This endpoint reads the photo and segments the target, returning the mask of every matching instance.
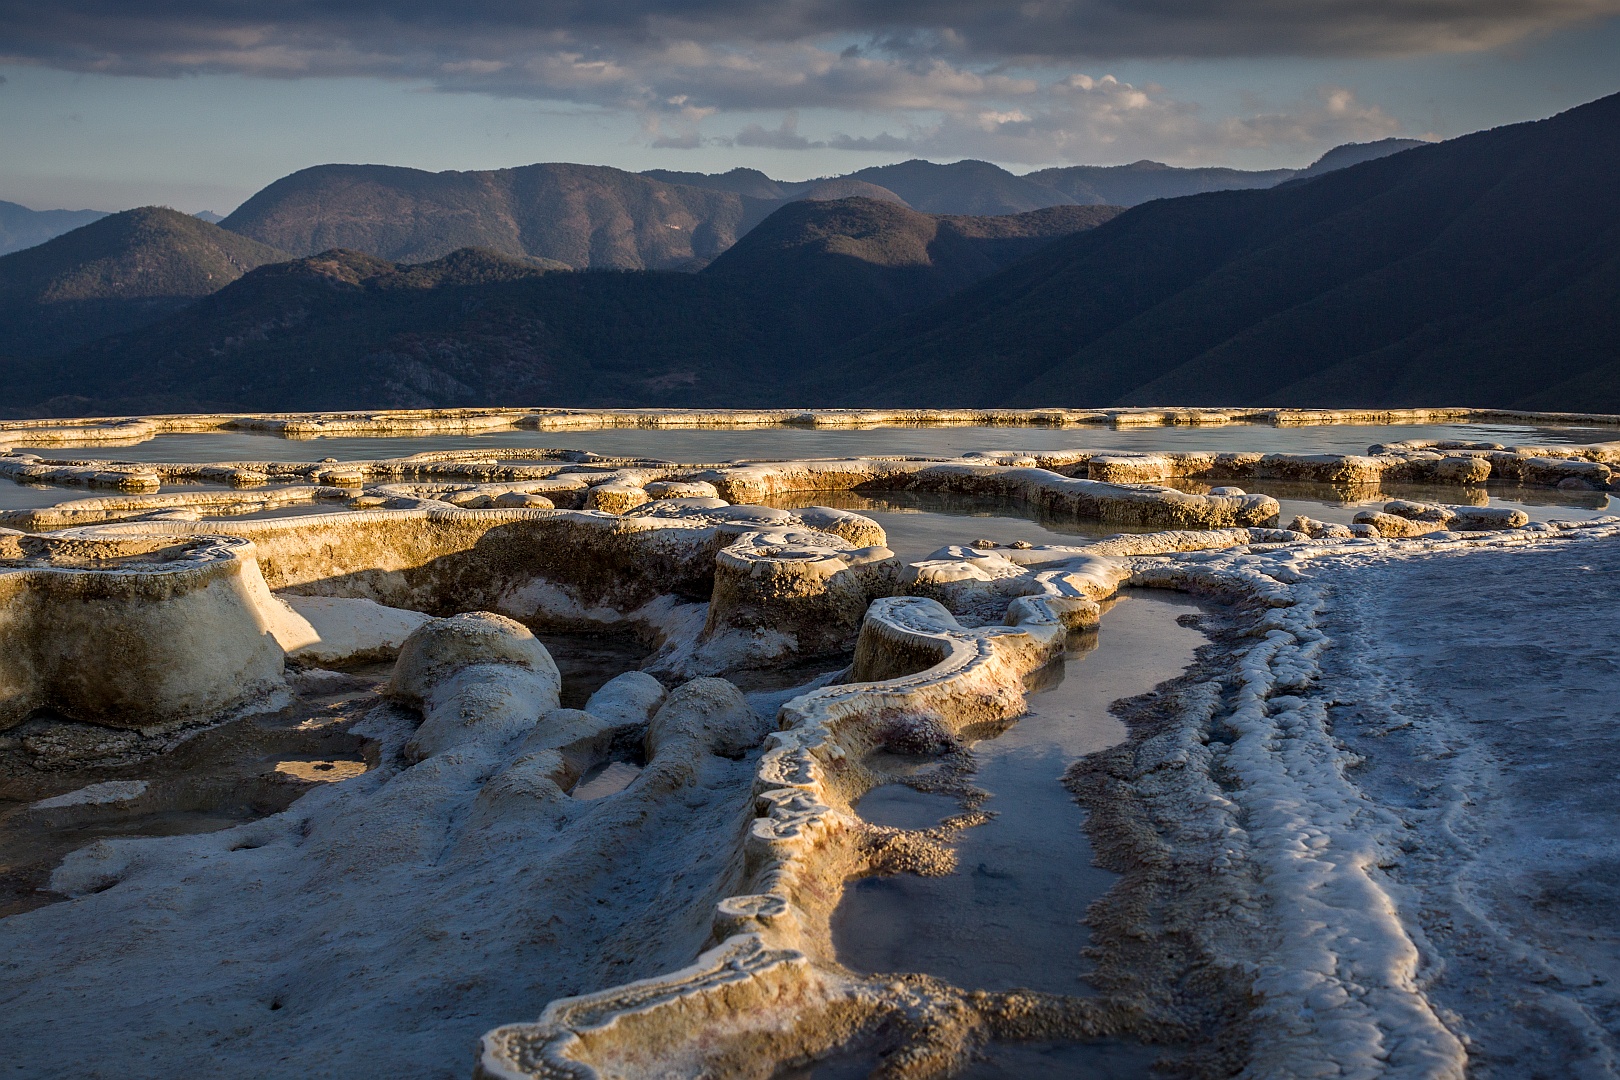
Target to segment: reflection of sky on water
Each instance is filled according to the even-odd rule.
[[[1495,425],[1332,425],[1293,427],[1242,424],[1213,427],[1112,427],[900,426],[858,429],[762,428],[604,428],[396,438],[332,438],[288,440],[269,434],[226,432],[165,435],[128,447],[53,447],[27,450],[47,458],[90,458],[127,461],[316,461],[330,456],[342,460],[397,457],[436,449],[568,448],[620,456],[644,456],[684,462],[717,462],[741,458],[784,459],[882,454],[953,456],[976,450],[1035,450],[1076,449],[1365,453],[1372,443],[1425,439],[1467,440],[1505,443],[1579,443],[1620,439],[1620,430],[1612,428],[1565,428]]]
[[[1124,740],[1125,724],[1109,712],[1112,702],[1142,694],[1182,673],[1206,638],[1177,619],[1198,609],[1187,597],[1165,591],[1131,592],[1105,612],[1098,634],[1064,660],[1062,680],[1029,696],[1029,712],[1000,735],[971,745],[976,768],[969,782],[990,794],[981,808],[995,816],[960,833],[954,846],[959,860],[955,872],[935,878],[907,873],[865,878],[849,885],[831,923],[839,960],[864,972],[926,972],[966,988],[1004,990],[1020,987],[1054,993],[1085,994],[1086,908],[1112,885],[1117,876],[1096,867],[1083,827],[1084,816],[1061,781],[1074,760]],[[854,807],[864,818],[869,804],[881,822],[926,829],[956,810],[939,797],[895,783],[866,795]]]

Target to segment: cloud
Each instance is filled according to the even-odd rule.
[[[705,143],[699,128],[701,121],[717,111],[711,107],[699,107],[691,104],[685,96],[678,96],[647,104],[641,109],[643,134],[652,148],[696,149]]]
[[[798,112],[790,112],[783,119],[779,127],[775,129],[767,129],[758,124],[747,125],[730,141],[733,146],[793,150],[827,147],[826,141],[813,141],[798,134]]]
[[[1394,55],[1487,48],[1587,18],[1620,12],[1620,0],[1158,0],[1032,0],[1017,4],[965,0],[686,0],[675,6],[664,0],[456,0],[111,0],[0,0],[4,58],[80,70],[156,76],[219,70],[260,76],[371,75],[434,79],[506,92],[544,92],[594,82],[644,82],[665,93],[683,92],[656,85],[659,68],[684,69],[679,53],[699,54],[715,75],[771,83],[766,65],[784,48],[842,40],[831,56],[858,76],[861,61],[918,66],[1079,61],[1118,58]]]
[[[891,153],[896,152],[921,152],[921,142],[915,137],[901,137],[886,132],[873,136],[862,136],[856,137],[843,134],[835,134],[825,143],[830,148],[855,151]]]
[[[899,134],[886,131],[873,135],[835,134],[825,139],[811,139],[799,133],[797,114],[788,114],[776,130],[752,123],[727,143],[775,149],[830,149],[939,158],[973,157],[1022,164],[1121,162],[1150,158],[1173,164],[1197,164],[1224,157],[1231,150],[1273,148],[1312,151],[1345,142],[1378,140],[1399,133],[1400,123],[1377,105],[1361,103],[1352,91],[1336,87],[1321,87],[1316,100],[1300,102],[1296,107],[1215,121],[1204,118],[1196,106],[1173,98],[1161,86],[1135,86],[1107,75],[1096,78],[1077,73],[1027,96],[1018,108],[963,108],[925,125],[914,124]]]
[[[1228,119],[1221,125],[1226,144],[1241,147],[1304,146],[1357,141],[1369,141],[1391,137],[1400,131],[1401,123],[1378,106],[1362,104],[1351,90],[1337,87],[1320,88],[1320,104],[1304,106],[1292,112],[1268,113]]]
[[[715,140],[742,147],[970,155],[1030,163],[1153,156],[1174,161],[1203,152],[1383,136],[1396,130],[1393,119],[1348,93],[1215,124],[1160,89],[1080,74],[1053,84],[1022,72],[1097,65],[1104,58],[1390,55],[1485,48],[1553,27],[1620,11],[1620,0],[1056,0],[992,3],[981,0],[681,0],[456,0],[0,0],[0,61],[138,77],[224,72],[267,78],[352,76],[420,80],[444,91],[571,102],[631,112],[651,146],[693,148]],[[798,109],[844,110],[889,119],[892,133],[812,137],[798,131]],[[716,113],[781,110],[780,127],[747,124],[727,140],[701,132]]]

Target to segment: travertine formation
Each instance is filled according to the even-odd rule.
[[[461,975],[485,1029],[475,1070],[483,1078],[759,1076],[857,1046],[878,1056],[883,1077],[948,1076],[991,1040],[1115,1037],[1198,1043],[1181,1064],[1204,1074],[1402,1076],[1461,1077],[1467,1051],[1421,987],[1418,946],[1380,872],[1372,825],[1311,688],[1325,643],[1315,567],[1612,537],[1616,525],[1548,526],[1469,494],[1488,480],[1590,491],[1614,488],[1618,447],[1400,442],[1352,455],[1064,451],[691,465],[563,450],[443,451],[366,461],[139,464],[0,455],[0,477],[127,492],[0,513],[0,729],[47,709],[87,724],[159,732],[282,707],[289,673],[393,660],[385,701],[367,722],[382,764],[264,821],[204,837],[99,842],[67,859],[50,886],[75,901],[0,921],[0,944],[27,973],[76,936],[123,924],[154,897],[200,912],[260,886],[307,943],[361,917],[428,928],[352,954],[321,979],[274,951],[255,923],[251,961],[290,986],[319,985],[309,1016],[364,1014],[374,1043],[398,1042],[397,1070],[420,1053],[359,971],[409,973],[408,1003],[429,1009]],[[1233,605],[1225,669],[1201,672],[1125,746],[1081,763],[1069,778],[1123,883],[1093,917],[1102,995],[1081,997],[954,986],[928,975],[862,976],[838,962],[829,923],[847,879],[870,873],[949,871],[952,833],[982,817],[923,831],[874,826],[853,809],[862,795],[893,780],[887,758],[954,754],[1024,712],[1026,679],[1061,659],[1068,633],[1097,627],[1107,599],[1124,585],[1191,590]],[[627,426],[925,423],[1109,425],[1524,420],[1528,415],[1446,410],[1393,414],[1236,410],[669,413],[561,410],[470,410],[315,417],[163,417],[0,424],[12,446],[128,442],[171,431],[267,430],[298,437]],[[904,562],[873,518],[829,507],[760,504],[851,490],[989,496],[1056,516],[1149,529],[1076,546],[964,543]],[[630,627],[653,649],[642,670],[615,677],[580,710],[559,708],[559,669],[533,632]],[[1196,495],[1164,483],[1299,480],[1369,488],[1415,482],[1456,492],[1445,503],[1390,499],[1344,526],[1299,515],[1281,529],[1278,500],[1224,485]],[[152,1008],[201,1008],[223,1026],[248,986],[185,965],[154,993]],[[780,695],[748,697],[723,678],[821,659],[821,677]],[[35,803],[55,815],[144,797],[120,779]],[[299,1032],[249,1023],[234,1064],[277,1059]],[[178,931],[140,926],[116,947],[155,972]],[[81,946],[67,962],[103,995],[116,983]],[[533,943],[562,941],[523,998]],[[184,1044],[161,1039],[153,1060],[181,1071]],[[445,940],[452,930],[481,944],[463,959]],[[364,1047],[332,1068],[378,1068]]]
[[[280,641],[297,632],[299,619],[270,595],[258,567],[252,542],[237,538],[140,536],[104,538],[9,533],[0,538],[7,549],[0,563],[0,729],[14,726],[40,707],[108,727],[146,728],[211,718],[281,687],[284,653]]]
[[[716,945],[688,968],[659,979],[551,1005],[536,1023],[500,1028],[485,1037],[479,1075],[501,1078],[582,1075],[711,1075],[770,1076],[782,1060],[813,1058],[885,1029],[900,1036],[885,1071],[896,1076],[946,1074],[991,1035],[1085,1036],[1155,1029],[1154,1019],[1094,1000],[1025,993],[971,994],[932,980],[898,981],[855,977],[835,961],[827,921],[842,880],[868,870],[874,846],[862,836],[871,831],[849,807],[882,779],[863,760],[907,728],[925,727],[949,738],[970,727],[1007,721],[1022,710],[1022,676],[1052,661],[1061,651],[1065,624],[1034,605],[1012,625],[965,629],[939,602],[915,596],[878,600],[869,611],[847,682],[796,698],[783,708],[780,725],[757,769],[754,791],[759,810],[744,846],[744,890],[716,906]],[[1073,552],[1064,584],[1095,597],[1107,596],[1126,573],[1120,564]]]
[[[520,428],[560,431],[599,428],[761,427],[788,426],[841,428],[904,424],[1052,426],[1109,425],[1128,427],[1264,424],[1287,426],[1330,424],[1504,423],[1584,423],[1614,425],[1617,419],[1609,415],[1456,408],[1367,410],[1231,408],[1013,409],[972,409],[950,410],[896,409],[744,410],[492,408],[246,416],[231,414],[190,414],[69,420],[0,421],[0,441],[14,446],[41,445],[129,444],[163,434],[221,431],[264,431],[291,438],[482,433]]]

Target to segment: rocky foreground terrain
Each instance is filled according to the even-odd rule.
[[[1619,489],[1620,444],[1393,440],[1354,454],[1051,451],[689,464],[552,449],[450,450],[356,460],[163,462],[51,456],[50,447],[256,427],[305,436],[462,434],[503,424],[866,423],[877,414],[554,413],[126,417],[4,425],[0,475],[80,494],[5,514],[0,551],[8,646],[0,660],[0,847],[7,891],[0,921],[0,1038],[27,1075],[153,1077],[220,1068],[262,1075],[759,1076],[816,1068],[926,1078],[979,1068],[1009,1045],[1080,1054],[1136,1045],[1182,1075],[1484,1077],[1603,1075],[1614,1058],[1612,842],[1612,591],[1620,518],[1541,522],[1477,496],[1489,484],[1596,494]],[[958,875],[957,846],[995,812],[973,785],[975,748],[1015,725],[1079,636],[1106,635],[1121,590],[1165,590],[1199,599],[1207,643],[1183,674],[1117,706],[1125,739],[1074,761],[1063,779],[1113,885],[1089,911],[1084,994],[958,984],[926,969],[868,973],[846,964],[831,925],[845,889],[861,877]],[[968,541],[902,562],[877,521],[815,500],[863,489],[993,496],[1130,531],[1072,547]],[[1244,490],[1280,481],[1376,487],[1420,483],[1451,501],[1388,500],[1345,524],[1280,515],[1276,498]],[[1097,424],[1228,424],[1258,417],[1184,410],[979,415],[979,423]],[[643,652],[603,663],[587,695],[557,663],[574,634],[633,631]],[[957,810],[931,828],[869,822],[862,798],[887,788],[942,799]],[[1438,416],[1273,413],[1271,423],[1434,421]]]

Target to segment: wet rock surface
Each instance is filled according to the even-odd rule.
[[[229,829],[283,810],[316,785],[347,780],[377,765],[377,742],[350,730],[374,704],[386,672],[310,670],[292,679],[296,699],[279,712],[244,717],[204,729],[144,738],[133,732],[113,732],[55,715],[39,715],[0,735],[0,917],[68,899],[50,888],[50,874],[68,853],[99,841],[118,837],[169,836]]]

